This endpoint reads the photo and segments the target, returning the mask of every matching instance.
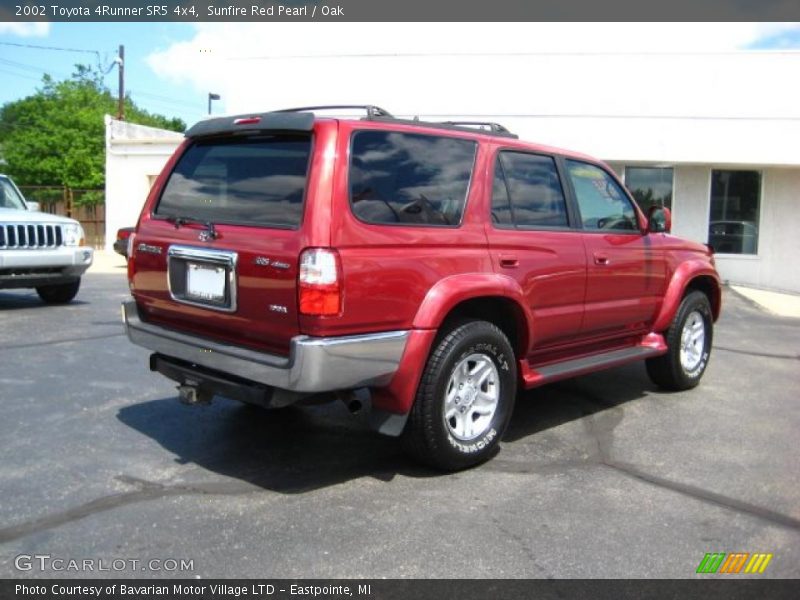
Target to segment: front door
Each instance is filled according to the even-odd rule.
[[[566,160],[566,169],[575,198],[583,231],[581,235],[586,250],[587,262],[587,288],[582,333],[587,336],[615,336],[647,330],[653,322],[666,287],[666,267],[663,249],[656,237],[643,232],[634,204],[622,187],[612,175],[597,165],[575,160]]]

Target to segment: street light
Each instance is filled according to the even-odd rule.
[[[208,112],[209,116],[211,114],[212,106],[212,101],[221,99],[221,95],[214,93],[208,93]]]

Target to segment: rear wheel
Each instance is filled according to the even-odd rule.
[[[402,437],[404,447],[417,460],[443,470],[457,470],[478,464],[492,457],[507,426],[513,407],[516,391],[516,366],[513,351],[506,337],[498,327],[486,321],[470,321],[457,326],[439,340],[428,359],[411,413]]]
[[[653,382],[663,388],[676,391],[689,389],[698,385],[707,366],[711,351],[713,331],[713,319],[710,304],[707,297],[702,292],[693,291],[685,296],[665,337],[669,349],[666,354],[646,361],[647,372]]]
[[[44,302],[50,304],[62,304],[70,302],[77,294],[80,286],[80,278],[73,282],[62,284],[42,286],[36,288],[37,293]]]

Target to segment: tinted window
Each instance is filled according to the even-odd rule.
[[[708,243],[719,253],[744,254],[757,254],[758,238],[761,174],[756,171],[734,170],[712,170],[712,177]]]
[[[625,183],[639,206],[647,214],[652,206],[671,208],[673,189],[673,168],[642,167],[625,167]]]
[[[350,196],[353,213],[359,218],[369,223],[386,224],[398,223],[455,226],[461,221],[476,150],[475,142],[452,138],[377,131],[363,131],[355,134],[352,143],[350,174]]]
[[[513,221],[517,226],[528,227],[564,227],[568,225],[565,199],[555,163],[552,157],[513,152],[502,152],[498,159],[504,173]]]
[[[160,216],[178,215],[225,223],[253,224],[297,227],[301,223],[304,192],[311,144],[310,137],[278,136],[245,140],[198,141],[183,154],[168,180],[155,213]]]
[[[574,188],[584,229],[605,231],[609,230],[638,231],[639,228],[635,211],[630,201],[613,178],[602,169],[591,164],[569,160],[566,165]]]

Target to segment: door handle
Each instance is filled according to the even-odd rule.
[[[514,268],[518,267],[519,263],[518,258],[513,255],[501,254],[499,257],[499,262],[501,267],[506,268]]]
[[[605,265],[609,265],[610,261],[609,257],[605,254],[601,253],[594,253],[594,260],[595,264],[603,266]]]

